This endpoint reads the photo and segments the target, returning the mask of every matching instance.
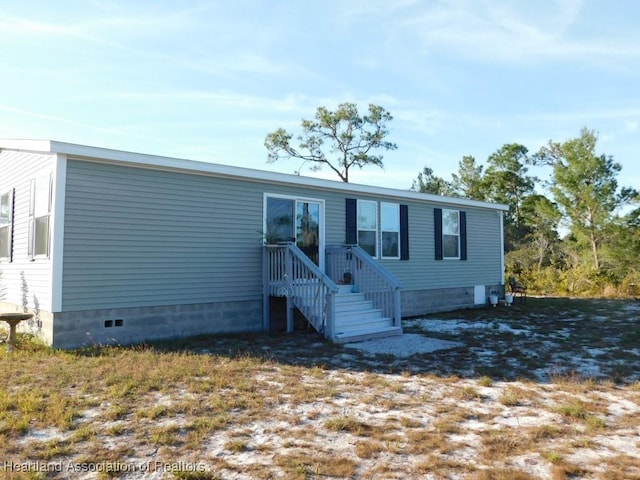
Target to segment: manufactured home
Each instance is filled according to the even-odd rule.
[[[303,319],[328,340],[340,342],[402,333],[402,318],[433,312],[484,305],[491,290],[503,291],[503,219],[504,205],[186,160],[43,140],[0,140],[0,312],[33,312],[33,319],[19,325],[55,347],[70,348],[95,343],[126,343],[207,333],[269,331],[280,321],[283,329],[294,329],[293,318]]]

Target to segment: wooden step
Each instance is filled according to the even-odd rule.
[[[388,317],[382,317],[372,318],[373,317],[361,319],[360,321],[344,322],[337,321],[333,332],[347,332],[363,330],[374,330],[383,329],[392,326],[392,319]]]
[[[366,299],[364,294],[359,292],[352,292],[353,285],[339,285],[339,291],[335,297],[335,322],[333,340],[338,343],[355,342],[369,339],[400,335],[402,334],[402,328],[393,326],[393,319],[389,317],[384,317],[381,310],[374,307],[373,302]],[[310,324],[314,325],[318,321],[309,317],[315,316],[310,308],[316,298],[315,292],[309,292],[310,294],[308,298],[298,297],[298,301],[302,304],[299,307],[305,316],[310,319]]]
[[[352,312],[371,310],[374,310],[373,303],[369,301],[364,300],[362,301],[357,301],[345,303],[337,303],[335,306],[335,310],[337,315],[344,313],[346,314]]]
[[[347,324],[363,322],[373,319],[374,320],[382,318],[382,311],[378,309],[365,309],[363,310],[353,310],[336,314],[336,324],[340,324],[344,323]]]
[[[364,293],[338,293],[335,298],[336,303],[347,303],[355,301],[366,301]]]

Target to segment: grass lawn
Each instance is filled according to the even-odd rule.
[[[529,298],[526,304],[437,314],[404,321],[405,332],[461,342],[461,347],[405,357],[367,354],[353,348],[325,343],[309,330],[285,335],[210,336],[131,347],[95,347],[74,351],[55,351],[23,338],[13,353],[0,349],[0,478],[22,479],[61,478],[303,479],[324,478],[403,479],[414,478],[507,479],[561,479],[565,478],[640,479],[640,303],[628,301]]]

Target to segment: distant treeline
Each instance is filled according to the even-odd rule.
[[[623,297],[633,294],[636,284],[640,295],[640,219],[639,196],[636,190],[618,185],[621,166],[610,156],[596,153],[597,133],[584,127],[578,136],[560,143],[552,141],[533,155],[524,145],[507,143],[488,157],[484,165],[478,163],[473,156],[465,156],[460,160],[458,170],[449,180],[436,176],[431,168],[425,167],[412,184],[411,190],[506,204],[510,207],[504,217],[506,277],[515,276],[533,292],[556,295]],[[549,173],[544,179],[529,175],[529,166],[536,165]]]

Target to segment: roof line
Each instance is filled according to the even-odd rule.
[[[504,211],[508,210],[508,205],[480,201],[463,198],[442,196],[405,190],[351,183],[269,171],[170,157],[145,154],[48,140],[0,139],[0,149],[17,150],[47,153],[63,154],[74,157],[125,164],[146,168],[184,171],[194,173],[209,174],[242,178],[317,188],[321,188],[367,194],[391,196],[427,202],[492,209]]]

